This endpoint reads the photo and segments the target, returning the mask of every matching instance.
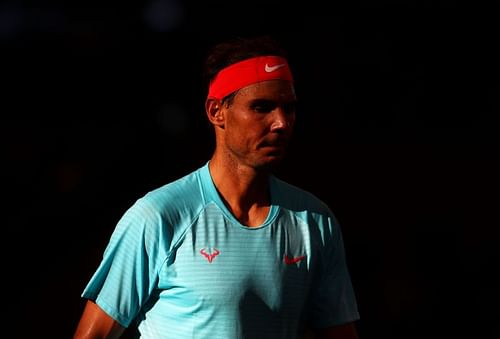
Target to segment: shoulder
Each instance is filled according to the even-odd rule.
[[[201,190],[199,169],[198,169],[178,179],[153,190],[144,195],[140,200],[159,210],[164,211],[174,210],[179,207],[187,208],[198,205],[203,202],[203,196]]]
[[[122,220],[134,221],[130,224],[141,224],[146,227],[156,229],[160,226],[160,229],[169,229],[174,232],[185,225],[189,225],[194,218],[196,218],[205,205],[199,182],[199,169],[182,177],[153,190],[147,193],[136,201],[126,212],[122,218]]]
[[[276,177],[271,177],[272,185],[271,185],[274,195],[275,203],[284,208],[296,211],[306,211],[317,214],[326,215],[332,215],[332,212],[327,204],[313,193],[292,184],[286,182]]]
[[[276,178],[274,178],[273,190],[275,190],[275,202],[285,214],[302,221],[309,231],[311,236],[316,239],[322,244],[329,243],[331,238],[339,238],[340,226],[336,217],[330,207],[322,200],[312,193],[296,186]]]

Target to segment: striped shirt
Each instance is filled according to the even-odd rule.
[[[271,206],[267,218],[260,227],[245,227],[229,212],[216,190],[207,164],[184,177],[150,192],[135,202],[124,214],[118,223],[104,252],[102,261],[81,296],[93,300],[108,314],[125,327],[137,326],[141,338],[208,338],[213,337],[225,339],[250,338],[300,338],[306,323],[313,327],[327,327],[353,321],[359,318],[355,297],[346,264],[341,230],[331,211],[320,199],[271,175],[270,182]]]

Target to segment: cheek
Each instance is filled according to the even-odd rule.
[[[257,126],[255,122],[239,121],[237,125],[233,123],[232,128],[228,134],[227,132],[227,142],[233,146],[241,150],[254,148],[254,145],[259,142],[262,137],[263,137],[263,133],[259,133],[260,129]]]
[[[262,129],[262,126],[265,122],[258,119],[248,114],[242,114],[237,117],[233,117],[229,122],[232,129],[235,134],[240,134],[242,139],[249,137],[254,134],[260,129]]]

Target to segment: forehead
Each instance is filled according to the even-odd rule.
[[[250,100],[261,99],[272,100],[282,102],[287,102],[296,101],[295,89],[292,82],[287,81],[283,80],[270,80],[253,84],[245,87],[239,90],[236,94],[235,99]]]

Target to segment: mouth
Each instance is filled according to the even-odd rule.
[[[273,148],[280,149],[285,148],[288,146],[288,142],[289,143],[287,138],[275,138],[277,139],[268,140],[264,140],[260,145],[261,148]]]
[[[287,146],[287,144],[285,143],[267,143],[260,146],[261,149],[271,150],[269,151],[273,152],[281,152],[285,150]]]
[[[259,145],[259,148],[269,152],[269,155],[274,155],[278,156],[283,154],[286,151],[288,144],[287,140],[283,139],[278,139],[280,140],[266,141],[265,141]]]

